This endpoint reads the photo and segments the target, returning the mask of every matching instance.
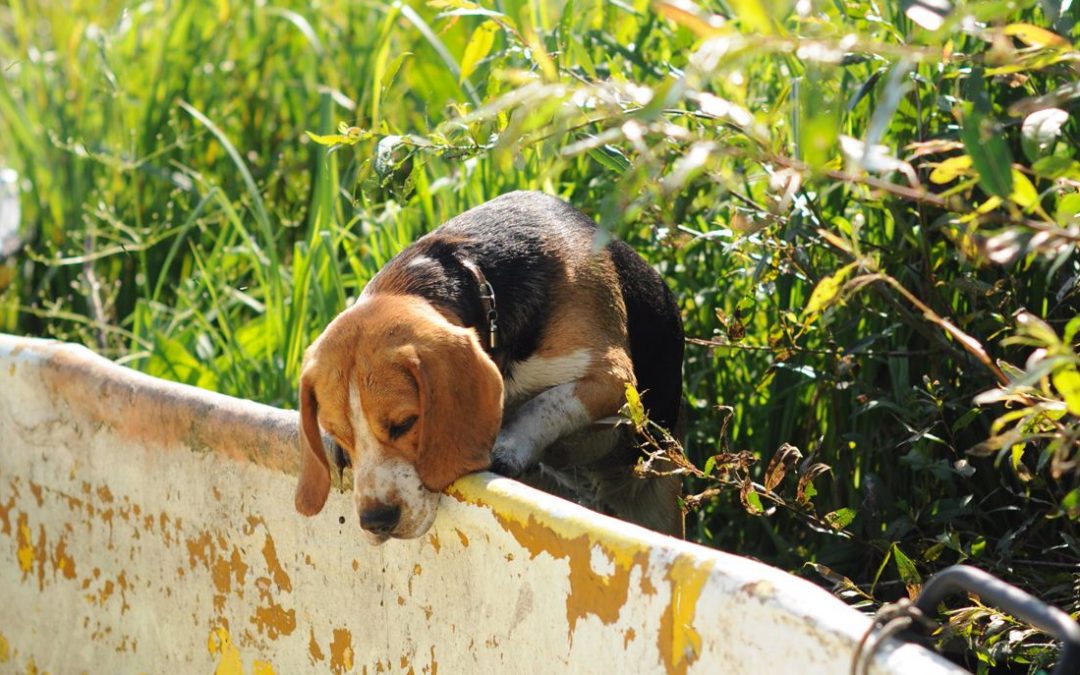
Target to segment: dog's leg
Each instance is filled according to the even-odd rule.
[[[492,453],[492,470],[506,476],[517,477],[541,461],[546,449],[559,439],[585,428],[597,420],[617,414],[625,399],[625,384],[635,382],[629,360],[622,350],[612,350],[602,361],[593,367],[579,380],[555,386],[539,394],[521,406],[514,417],[505,423],[496,440]]]
[[[592,421],[585,407],[575,393],[576,383],[567,383],[548,389],[525,403],[499,433],[492,451],[492,471],[510,477],[517,477],[538,463],[547,447],[563,436],[585,427]]]

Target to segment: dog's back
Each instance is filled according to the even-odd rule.
[[[487,350],[505,382],[504,427],[493,451],[493,469],[593,507],[665,532],[680,534],[682,519],[678,504],[681,482],[677,475],[642,479],[633,472],[641,455],[637,439],[626,425],[613,426],[606,421],[617,412],[626,381],[634,380],[650,419],[677,435],[681,408],[683,332],[676,300],[659,275],[626,244],[615,240],[598,249],[597,226],[588,216],[561,200],[539,192],[512,192],[477,206],[443,224],[397,256],[370,283],[364,292],[420,295],[454,321],[476,330],[483,344],[490,338],[490,311],[478,290],[486,283],[494,290],[499,344]],[[603,412],[573,423],[581,402]],[[594,399],[580,399],[569,392],[587,391]],[[549,438],[536,448],[537,437]],[[517,427],[507,431],[506,420]]]

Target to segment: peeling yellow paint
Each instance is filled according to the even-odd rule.
[[[661,617],[659,640],[659,646],[662,658],[669,674],[684,675],[691,664],[695,663],[701,652],[702,643],[700,635],[693,625],[700,594],[710,574],[708,567],[703,567],[695,560],[681,556],[674,561],[666,576],[671,583],[671,601]]]
[[[6,637],[2,634],[0,634],[0,664],[9,662],[10,658],[10,648]]]
[[[244,675],[241,657],[238,648],[233,644],[227,628],[218,626],[211,630],[208,639],[208,649],[211,656],[219,654],[220,658],[215,670],[215,675]]]
[[[275,675],[275,672],[271,664],[263,661],[255,660],[253,666],[252,675]]]
[[[32,569],[34,558],[34,550],[31,537],[31,533],[28,524],[28,516],[24,513],[20,513],[17,522],[18,542],[17,557],[19,565],[25,577]]]
[[[566,599],[567,618],[570,635],[575,631],[578,620],[590,615],[609,625],[616,621],[629,596],[631,571],[639,566],[643,576],[648,573],[650,549],[647,545],[634,541],[610,537],[600,540],[588,524],[571,519],[565,521],[541,522],[530,507],[520,502],[503,498],[499,494],[488,495],[483,498],[471,497],[457,488],[463,481],[451,487],[450,494],[466,502],[489,508],[499,524],[534,558],[544,552],[556,559],[565,559],[569,567],[570,591]],[[593,570],[592,561],[593,550],[596,546],[613,564],[613,571],[608,575]]]

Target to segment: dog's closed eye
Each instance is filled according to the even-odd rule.
[[[388,424],[388,433],[391,439],[398,439],[410,430],[414,425],[418,418],[418,415],[411,415],[399,422]]]

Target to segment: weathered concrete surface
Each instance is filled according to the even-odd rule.
[[[156,380],[113,365],[80,347],[0,335],[0,672],[367,673],[819,673],[846,673],[855,644],[869,621],[824,591],[777,569],[628,526],[490,474],[467,477],[452,487],[429,536],[372,548],[361,542],[348,496],[335,492],[322,515],[308,520],[293,511],[295,414]],[[962,673],[921,648],[905,646],[883,652],[872,673]]]

